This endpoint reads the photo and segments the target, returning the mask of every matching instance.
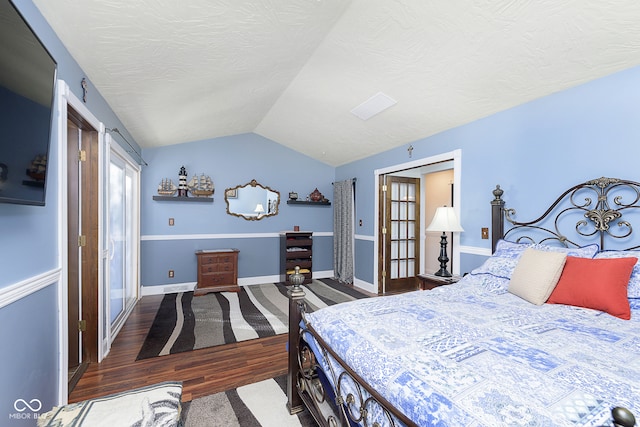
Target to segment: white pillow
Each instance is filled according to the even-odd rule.
[[[559,252],[549,252],[528,248],[522,254],[514,270],[509,283],[508,291],[536,305],[542,305],[549,297],[559,280],[566,261],[567,254]]]

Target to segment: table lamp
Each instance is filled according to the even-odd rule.
[[[440,253],[438,260],[440,263],[440,270],[435,273],[436,276],[451,277],[452,275],[447,269],[447,264],[449,261],[447,254],[447,232],[460,232],[464,231],[460,225],[457,216],[453,207],[438,207],[431,223],[426,229],[426,231],[442,231],[440,246]]]
[[[257,218],[261,218],[264,214],[265,210],[262,204],[260,203],[259,202],[254,210],[254,211],[257,215],[256,214]]]

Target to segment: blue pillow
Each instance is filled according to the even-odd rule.
[[[536,243],[517,243],[504,240],[499,240],[494,253],[483,265],[474,270],[469,273],[473,275],[484,274],[488,274],[510,280],[514,270],[522,254],[527,248],[531,248],[542,251],[566,253],[569,256],[584,258],[593,258],[599,250],[599,246],[594,244],[576,248],[559,247]]]
[[[637,262],[633,268],[627,290],[628,298],[640,298],[640,262]],[[607,250],[598,252],[595,256],[595,258],[618,258],[635,257],[640,259],[640,251],[626,251]]]

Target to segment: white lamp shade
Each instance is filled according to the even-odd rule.
[[[431,223],[426,229],[426,231],[449,232],[460,232],[464,231],[459,222],[457,216],[453,207],[438,207]]]
[[[262,213],[266,211],[261,203],[258,203],[254,211],[256,213]]]

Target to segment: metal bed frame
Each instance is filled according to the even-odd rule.
[[[511,208],[505,208],[505,202],[502,198],[503,191],[498,184],[493,191],[494,199],[491,203],[492,209],[492,250],[493,252],[499,239],[506,238],[518,242],[554,243],[568,247],[576,247],[591,243],[598,243],[601,250],[610,249],[630,250],[640,248],[638,244],[624,248],[618,247],[630,241],[633,230],[631,220],[634,211],[640,215],[640,183],[634,181],[602,177],[573,186],[560,195],[541,216],[531,221],[519,222],[515,220],[516,210]],[[611,229],[614,224],[618,226],[617,230]],[[509,227],[505,231],[505,223]]]

